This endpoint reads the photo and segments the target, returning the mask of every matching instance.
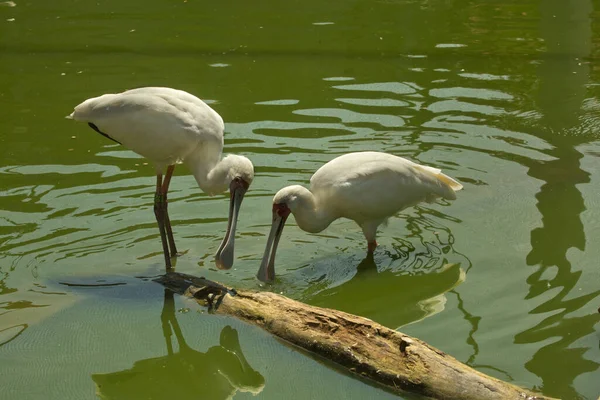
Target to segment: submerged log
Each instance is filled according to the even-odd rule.
[[[464,364],[452,357],[420,340],[383,326],[371,320],[336,310],[311,306],[271,292],[236,291],[211,281],[180,273],[170,273],[155,280],[175,292],[194,298],[201,304],[208,305],[212,313],[232,316],[257,326],[290,343],[333,362],[351,373],[374,382],[392,392],[399,394],[413,393],[429,398],[474,400],[489,399],[541,400],[549,398],[484,374]]]

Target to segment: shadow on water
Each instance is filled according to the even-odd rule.
[[[408,226],[411,231],[411,236],[420,237],[425,247],[430,248],[423,239],[423,230],[433,232],[440,243],[438,254],[446,254],[450,252],[463,257],[462,266],[457,284],[450,288],[450,290],[446,289],[447,293],[456,296],[457,302],[457,308],[471,327],[466,342],[472,349],[472,353],[465,362],[468,365],[479,370],[488,370],[493,371],[504,377],[511,382],[515,379],[506,371],[498,368],[492,365],[477,363],[475,361],[480,351],[480,347],[475,337],[482,317],[473,314],[467,310],[465,302],[457,289],[458,285],[465,279],[473,265],[467,256],[458,252],[454,248],[454,237],[449,229],[445,229],[436,224],[426,223],[432,220],[425,215],[425,209],[419,207],[417,210],[417,217],[408,219]],[[446,274],[452,271],[457,265],[447,265],[447,268],[440,269],[439,274]],[[442,230],[446,231],[447,240],[442,240],[443,236],[438,233]],[[421,291],[421,287],[417,286],[411,290],[416,290]],[[419,226],[425,222],[424,227]],[[433,260],[437,257],[429,257]],[[441,216],[436,212],[436,216]],[[427,210],[431,212],[434,210]]]
[[[220,335],[220,344],[210,348],[205,352],[196,351],[187,345],[175,314],[173,293],[165,288],[163,309],[161,315],[161,322],[166,344],[167,355],[138,361],[130,369],[106,374],[96,374],[91,376],[97,387],[97,394],[104,399],[124,399],[141,398],[164,399],[182,398],[231,399],[237,391],[255,394],[261,393],[265,382],[264,378],[258,371],[254,370],[245,358],[240,345],[237,331],[228,325],[223,328]],[[172,338],[174,334],[179,351],[174,350]]]
[[[0,295],[5,294],[13,293],[17,291],[17,289],[13,288],[7,287],[5,282],[9,275],[8,272],[1,272],[0,270],[0,274],[2,274],[2,276],[0,279]]]
[[[466,309],[465,302],[457,289],[449,291],[457,297],[457,308],[463,315],[463,317],[471,327],[466,342],[473,350],[472,354],[468,358],[464,363],[480,371],[486,370],[493,371],[490,375],[504,376],[504,379],[508,381],[514,381],[514,378],[505,370],[503,370],[492,365],[477,363],[475,361],[480,351],[480,347],[478,343],[475,339],[475,335],[479,328],[479,324],[482,319],[482,317],[473,314]]]
[[[335,273],[318,277],[310,288],[316,291],[306,300],[313,305],[329,307],[370,318],[386,326],[393,328],[415,322],[443,310],[446,302],[445,293],[459,285],[465,280],[466,270],[472,265],[468,258],[454,249],[454,237],[449,227],[443,225],[438,220],[451,218],[437,211],[424,207],[415,207],[415,215],[404,216],[409,233],[406,237],[396,238],[391,249],[381,249],[368,255],[357,265],[355,274],[344,282],[332,287],[331,282]],[[342,263],[343,269],[348,269],[346,263]],[[316,270],[323,270],[316,264]],[[417,247],[415,241],[421,243]],[[383,266],[391,262],[389,267]]]
[[[389,270],[377,272],[377,267],[372,254],[368,254],[358,266],[356,275],[349,281],[339,286],[321,292],[311,298],[310,303],[319,306],[324,306],[371,318],[384,325],[393,328],[417,321],[442,310],[445,304],[444,293],[464,281],[464,272],[459,264],[450,264],[435,273],[415,275],[404,275],[395,273]],[[389,305],[381,308],[381,304]]]
[[[536,196],[538,209],[542,216],[542,226],[531,230],[531,250],[526,259],[527,264],[538,268],[528,277],[529,292],[526,299],[545,299],[530,313],[549,315],[536,325],[516,335],[515,342],[519,344],[545,342],[553,342],[540,348],[526,364],[526,368],[540,377],[543,382],[542,391],[550,395],[573,399],[581,398],[573,386],[575,378],[584,373],[594,371],[600,366],[598,362],[585,359],[586,348],[573,346],[576,341],[594,332],[594,326],[600,319],[600,315],[594,314],[572,317],[567,316],[583,307],[599,295],[600,290],[576,297],[576,287],[583,271],[572,265],[568,257],[569,249],[574,248],[584,252],[586,241],[581,214],[586,209],[582,194],[576,185],[590,183],[589,173],[580,168],[580,160],[584,157],[575,147],[589,141],[585,132],[578,132],[581,105],[585,97],[585,86],[588,79],[589,67],[582,68],[580,59],[590,55],[591,47],[591,22],[589,16],[592,10],[591,1],[573,2],[550,0],[541,3],[541,34],[548,46],[548,53],[538,69],[539,90],[537,102],[543,114],[542,132],[536,133],[555,147],[547,153],[556,159],[531,164],[528,174],[545,182]],[[554,361],[569,365],[569,368],[555,368]]]

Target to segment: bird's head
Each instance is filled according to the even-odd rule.
[[[293,185],[284,188],[277,192],[273,199],[273,214],[277,213],[279,216],[287,218],[290,213],[295,213],[299,208],[303,206],[307,199],[312,197],[309,190],[302,186],[298,185]]]
[[[231,182],[230,187],[231,191],[232,186],[236,187],[243,184],[247,190],[254,178],[254,167],[251,161],[247,157],[236,155],[229,155],[223,159],[223,162],[227,164],[228,168],[228,181]]]

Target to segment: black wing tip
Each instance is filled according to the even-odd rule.
[[[99,130],[99,128],[94,124],[90,122],[88,122],[88,125],[94,130],[103,136],[119,144],[121,144],[120,142],[114,139],[105,133]]]

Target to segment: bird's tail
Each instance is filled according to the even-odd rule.
[[[433,190],[435,194],[432,194],[431,198],[429,198],[425,201],[430,202],[434,201],[436,197],[441,197],[450,200],[456,199],[456,195],[455,192],[463,189],[463,185],[454,179],[442,173],[440,169],[428,166],[419,165],[418,167],[427,172],[428,175],[435,177],[435,183],[431,182],[434,186]]]
[[[456,192],[464,188],[459,182],[452,178],[440,172],[436,176],[439,190],[438,193],[442,198],[449,200],[456,200]]]
[[[448,185],[451,189],[455,191],[459,191],[463,189],[463,185],[454,179],[440,172],[437,176],[439,180]]]

